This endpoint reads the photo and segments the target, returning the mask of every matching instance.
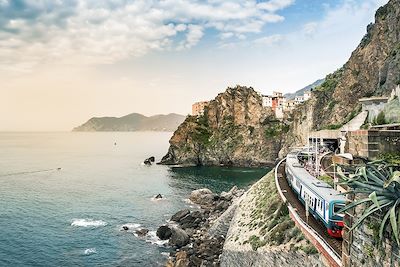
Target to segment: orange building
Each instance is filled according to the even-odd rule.
[[[204,110],[206,106],[207,106],[209,102],[207,101],[200,101],[202,102],[197,102],[192,105],[192,115],[195,116],[200,116],[204,114]]]

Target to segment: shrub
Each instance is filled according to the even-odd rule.
[[[379,228],[379,239],[382,243],[385,227],[389,220],[392,229],[392,233],[398,245],[400,245],[399,235],[400,223],[400,209],[398,208],[400,204],[400,171],[395,171],[393,167],[396,167],[381,161],[366,163],[366,166],[359,167],[356,169],[354,174],[346,174],[346,175],[339,171],[338,174],[345,181],[341,183],[347,185],[353,189],[346,193],[361,193],[364,195],[368,195],[368,197],[355,201],[345,206],[339,213],[352,209],[358,206],[362,207],[362,213],[360,218],[355,222],[350,231],[352,231],[362,223],[367,218],[376,213],[379,215],[384,215]]]
[[[378,116],[374,118],[373,123],[375,125],[382,125],[387,124],[387,122],[385,118],[385,115],[383,111],[382,111],[377,115]]]

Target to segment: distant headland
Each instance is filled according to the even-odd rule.
[[[90,119],[85,123],[79,126],[74,128],[73,131],[85,132],[102,131],[170,131],[175,131],[181,123],[185,120],[185,116],[173,113],[165,115],[156,115],[148,117],[138,113],[132,113],[122,117],[94,117]]]

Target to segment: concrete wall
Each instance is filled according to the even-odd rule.
[[[364,111],[368,111],[368,122],[373,122],[374,118],[376,118],[381,111],[383,111],[386,103],[385,102],[375,103],[371,102],[373,103],[363,103],[363,107],[362,110]]]

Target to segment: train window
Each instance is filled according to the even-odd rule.
[[[344,208],[345,205],[343,204],[334,204],[333,209],[335,215],[342,216],[343,218],[344,214],[342,213],[337,213],[343,208]]]

